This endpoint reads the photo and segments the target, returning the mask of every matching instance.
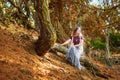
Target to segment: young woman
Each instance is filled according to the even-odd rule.
[[[83,68],[81,64],[80,63],[80,58],[83,53],[83,43],[84,41],[83,36],[81,30],[80,26],[79,28],[78,26],[73,32],[71,37],[69,38],[71,39],[69,39],[62,44],[63,45],[65,45],[71,43],[71,45],[67,52],[67,55],[66,53],[67,58],[72,64],[73,65],[79,69],[82,69]]]

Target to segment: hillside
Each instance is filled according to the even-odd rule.
[[[35,41],[34,41],[32,36],[37,35],[38,35],[36,32],[32,31],[31,32],[22,28],[18,29],[18,27],[12,24],[11,25],[7,27],[7,28],[2,25],[0,25],[1,26],[0,29],[0,80],[106,80],[105,78],[102,78],[95,75],[90,72],[91,71],[86,69],[84,70],[79,70],[74,67],[67,62],[64,54],[58,52],[57,54],[53,53],[48,53],[43,57],[38,56],[35,51],[34,49],[35,47]],[[100,63],[91,59],[93,62],[97,63],[103,72],[103,73],[111,75],[107,80],[115,80],[119,80],[120,76],[119,76],[120,74],[114,69],[110,69],[106,66]],[[119,69],[118,67],[120,66],[117,66],[118,70]]]

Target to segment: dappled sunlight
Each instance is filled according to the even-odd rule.
[[[24,36],[23,38],[23,33],[21,38],[21,34],[15,33],[11,33],[11,29],[7,29],[9,30],[7,31],[3,29],[0,29],[0,50],[0,80],[38,80],[76,80],[92,80],[96,79],[100,80],[104,80],[105,79],[98,76],[99,75],[93,74],[96,72],[93,70],[89,70],[89,69],[87,66],[85,70],[80,70],[76,68],[69,63],[66,58],[66,54],[64,54],[59,52],[55,53],[49,52],[44,56],[38,56],[34,48],[35,47],[34,42],[35,42],[32,38],[28,39],[27,40]],[[113,66],[113,69],[108,68],[107,66],[103,64],[99,61],[89,57],[85,56],[87,59],[93,63],[94,63],[100,68],[100,72],[104,75],[109,77],[110,80],[114,80],[119,79],[119,73],[120,69],[119,68],[120,66]],[[95,54],[101,52],[94,52]],[[34,35],[36,35],[36,33],[31,34]],[[117,73],[116,71],[117,69]],[[112,76],[111,74],[112,72]]]

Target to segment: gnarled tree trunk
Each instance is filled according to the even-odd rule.
[[[42,56],[45,55],[46,52],[50,50],[53,45],[56,41],[56,34],[53,28],[51,23],[50,16],[49,7],[48,9],[49,5],[49,0],[35,0],[34,2],[34,6],[36,11],[36,15],[39,16],[36,18],[39,18],[35,20],[38,20],[36,22],[37,24],[40,28],[40,35],[38,40],[37,43],[36,52],[37,50],[38,55]]]
[[[51,21],[56,32],[57,38],[57,42],[61,43],[65,41],[69,38],[68,35],[68,33],[67,35],[64,29],[63,30],[62,22],[62,18],[63,20],[62,15],[63,4],[62,0],[51,0],[50,5],[50,10],[52,10],[51,15],[50,13],[51,19]],[[66,25],[66,27],[67,27],[67,26]]]

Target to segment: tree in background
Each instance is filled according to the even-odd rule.
[[[105,32],[106,36],[105,34],[106,38],[106,56],[105,54],[106,62],[107,64],[111,65],[110,61],[109,60],[110,56],[111,58],[110,49],[110,31],[112,34],[112,29],[118,30],[117,29],[116,25],[117,26],[118,26],[120,18],[120,16],[118,16],[119,14],[120,6],[119,8],[120,4],[120,1],[118,0],[111,0],[111,2],[110,2],[107,0],[103,0],[103,5],[104,3],[102,10],[102,15],[101,16],[104,22],[106,22],[105,27]]]
[[[33,18],[30,17],[33,16],[33,7],[32,9],[33,4],[31,0],[2,0],[1,3],[2,3],[1,7],[2,5],[3,16],[1,17],[1,21],[5,24],[7,25],[11,22],[15,24],[19,24],[21,26],[22,25],[27,28],[29,29],[33,27],[32,24]]]
[[[38,18],[36,22],[37,22],[37,24],[40,28],[40,35],[38,40],[37,43],[36,52],[37,50],[38,55],[42,56],[46,54],[44,53],[48,53],[46,52],[49,51],[56,41],[56,32],[55,32],[53,27],[51,23],[50,14],[48,6],[49,8],[49,0],[35,0],[34,2],[35,12],[38,17],[36,18]]]

